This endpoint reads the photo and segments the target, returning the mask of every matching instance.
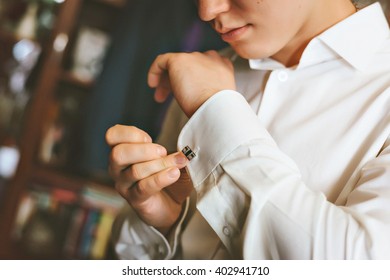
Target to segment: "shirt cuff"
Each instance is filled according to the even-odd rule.
[[[223,90],[214,95],[199,108],[182,130],[179,136],[178,143],[178,149],[182,151],[184,147],[188,146],[196,155],[187,166],[187,169],[195,188],[201,184],[223,159],[239,146],[253,139],[261,139],[266,138],[274,144],[275,143],[243,96],[238,92],[230,90]]]
[[[190,201],[189,203],[190,198],[188,197],[185,202],[183,211],[180,218],[178,222],[172,230],[167,238],[156,229],[153,227],[151,227],[152,229],[163,241],[165,245],[166,250],[165,251],[165,259],[173,259],[177,253],[179,245],[179,240],[182,229],[182,225],[187,215],[189,207]]]
[[[184,210],[179,221],[167,239],[166,237],[153,227],[146,224],[138,217],[132,209],[128,210],[120,228],[118,240],[115,241],[115,250],[119,259],[136,259],[140,260],[163,259],[171,259],[175,257],[178,247],[179,238],[181,231],[182,224],[187,214],[189,205],[189,197],[185,204]]]

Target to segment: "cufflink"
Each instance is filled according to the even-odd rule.
[[[195,156],[196,158],[196,155],[191,149],[189,146],[186,146],[182,151],[182,153],[186,156],[189,161],[191,161]]]

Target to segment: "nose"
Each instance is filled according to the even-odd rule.
[[[216,18],[218,15],[227,11],[230,9],[230,0],[198,0],[198,13],[201,20],[206,21],[210,21]]]

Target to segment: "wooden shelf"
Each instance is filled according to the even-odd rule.
[[[18,40],[18,39],[13,33],[6,31],[2,29],[0,29],[0,38],[3,40],[10,42],[17,42]]]
[[[69,172],[67,173],[55,166],[51,166],[50,164],[37,164],[32,171],[31,178],[33,182],[45,184],[68,189],[76,191],[85,186],[91,184],[95,185],[99,185],[105,188],[112,188],[113,184],[111,179],[97,174],[79,175],[72,174]]]
[[[10,43],[14,44],[24,39],[31,41],[37,44],[41,44],[35,39],[30,38],[26,38],[18,36],[10,31],[5,30],[1,28],[0,29],[0,38],[4,41],[6,41]]]
[[[100,2],[105,4],[108,5],[115,7],[120,8],[124,7],[126,4],[126,0],[95,0],[96,2]]]
[[[81,189],[86,184],[86,180],[74,177],[63,173],[57,170],[53,167],[46,165],[38,165],[32,170],[31,179],[32,182],[46,185],[51,186],[55,186],[61,188],[77,191]]]

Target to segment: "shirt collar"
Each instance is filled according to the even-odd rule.
[[[315,38],[309,43],[304,52],[297,68],[304,68],[304,67],[339,57],[343,59],[353,67],[361,71],[363,71],[369,63],[371,58],[389,36],[390,33],[387,21],[380,4],[375,3],[361,10],[333,26]],[[250,59],[249,64],[252,69],[272,70],[284,68],[283,65],[270,58],[264,59]]]

